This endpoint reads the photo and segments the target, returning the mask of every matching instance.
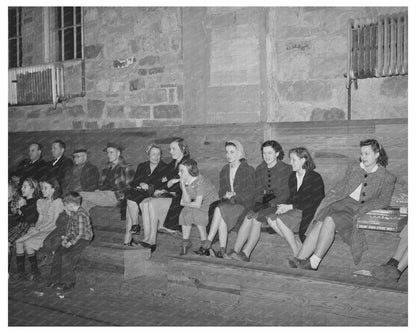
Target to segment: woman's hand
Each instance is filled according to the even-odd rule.
[[[174,178],[174,179],[169,180],[167,184],[168,187],[172,187],[172,186],[180,181],[180,179],[178,179]]]
[[[154,195],[156,197],[168,191],[164,190],[155,190]]]
[[[281,204],[277,205],[276,215],[277,214],[283,214],[293,209],[293,206],[292,205],[284,204]]]
[[[20,208],[25,205],[26,205],[26,200],[22,197],[21,196],[17,204],[18,208]]]
[[[225,199],[229,199],[237,194],[234,193],[236,192],[227,191],[225,195],[224,196]]]
[[[139,184],[139,188],[144,189],[142,190],[147,190],[149,189],[149,185],[146,183],[143,182]]]

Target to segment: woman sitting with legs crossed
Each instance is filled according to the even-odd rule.
[[[289,260],[289,265],[294,268],[317,270],[320,263],[332,244],[336,231],[341,237],[350,247],[355,265],[359,263],[365,247],[365,238],[361,230],[357,228],[356,222],[358,217],[372,210],[383,208],[390,204],[396,177],[386,170],[388,159],[386,153],[377,140],[373,139],[368,139],[360,142],[360,162],[354,162],[349,165],[342,180],[333,187],[322,201],[316,212],[312,222],[307,231],[307,236],[297,256]]]

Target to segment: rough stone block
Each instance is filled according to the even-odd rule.
[[[177,97],[179,102],[182,102],[183,100],[183,85],[178,85],[177,88]]]
[[[314,121],[325,121],[342,120],[346,119],[346,116],[345,111],[338,108],[323,109],[319,108],[316,108],[312,110],[311,119],[309,120]]]
[[[135,118],[139,119],[146,118],[150,118],[150,106],[131,106],[131,109],[128,115],[129,118]]]
[[[9,106],[8,112],[9,118],[25,118],[26,116],[26,111],[22,109],[16,108],[10,108]]]
[[[35,118],[39,118],[40,116],[40,111],[42,110],[37,109],[39,110],[34,110],[30,112],[27,114],[27,118],[31,119]]]
[[[163,103],[167,102],[167,93],[165,89],[155,89],[151,90],[145,90],[139,91],[138,96],[137,94],[137,99],[140,104],[152,104]]]
[[[125,117],[124,110],[124,106],[122,105],[108,105],[107,108],[107,117],[112,118],[123,118]]]
[[[103,46],[102,44],[96,44],[94,45],[90,45],[85,47],[85,56],[87,59],[96,58],[102,50]]]
[[[149,75],[157,74],[159,73],[163,73],[165,69],[165,67],[153,67],[155,68],[150,68],[148,71]]]
[[[153,107],[153,115],[155,119],[166,118],[180,118],[182,117],[182,113],[180,108],[179,105],[158,105]]]
[[[406,77],[393,77],[389,78],[386,78],[382,83],[380,87],[380,94],[385,96],[394,98],[395,97],[407,97],[408,87],[408,78]]]
[[[115,123],[113,122],[109,122],[111,123],[104,124],[100,127],[103,129],[111,129],[115,128]]]
[[[151,56],[147,56],[139,60],[139,63],[138,61],[139,66],[152,66],[159,61],[159,56],[157,56],[149,55]]]
[[[88,116],[92,118],[101,118],[103,113],[104,105],[105,107],[105,102],[101,100],[88,100],[87,103]]]
[[[66,111],[69,116],[74,117],[84,116],[85,114],[84,110],[83,109],[82,105],[74,105],[76,106],[66,108]]]
[[[300,102],[301,101],[311,101],[315,102],[317,101],[330,99],[332,96],[331,85],[329,82],[317,80],[312,80],[310,81],[281,82],[277,83],[280,98],[284,100]]]
[[[63,108],[59,105],[58,104],[56,108],[52,107],[48,108],[46,112],[46,116],[54,116],[61,115],[63,112]]]
[[[139,78],[138,79],[132,80],[130,81],[129,86],[129,90],[132,91],[133,91],[145,88],[145,83],[143,79]]]
[[[209,114],[224,113],[230,114],[237,113],[249,113],[257,115],[260,111],[260,100],[259,85],[242,85],[240,86],[214,87],[209,87],[207,97]]]
[[[98,123],[97,121],[85,121],[84,124],[85,128],[88,129],[97,129],[99,128]]]
[[[72,121],[73,128],[74,130],[78,130],[83,128],[83,121],[74,121],[76,120]]]
[[[142,68],[138,70],[138,75],[143,76],[147,75],[147,69],[144,69]]]
[[[175,90],[176,89],[172,88],[167,90],[169,91],[168,95],[169,93],[169,103],[173,103],[175,102],[175,98],[176,94],[175,95]]]

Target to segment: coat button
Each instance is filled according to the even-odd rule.
[[[365,174],[364,177],[367,178],[368,176],[368,174]]]
[[[367,183],[362,184],[365,186],[367,186]]]
[[[366,202],[363,200],[362,199],[361,204],[364,204]]]
[[[366,196],[366,193],[364,192],[363,191],[362,196]]]

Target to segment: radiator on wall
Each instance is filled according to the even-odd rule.
[[[45,64],[42,65],[22,67],[9,69],[9,79],[8,84],[9,94],[8,101],[9,105],[28,105],[57,103],[58,98],[64,96],[64,71],[62,65],[54,64]]]
[[[372,18],[354,19],[349,20],[348,25],[348,77],[353,80],[357,79],[403,75],[408,74],[408,12],[389,15],[384,15]]]

